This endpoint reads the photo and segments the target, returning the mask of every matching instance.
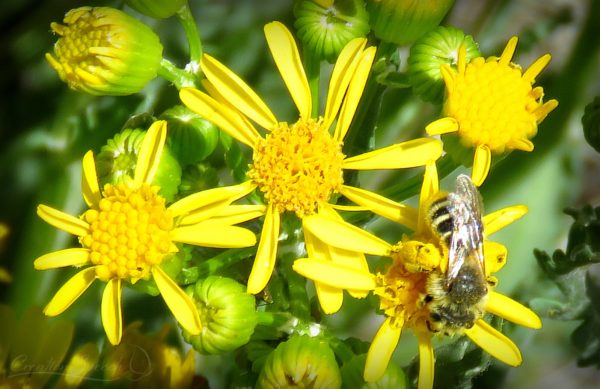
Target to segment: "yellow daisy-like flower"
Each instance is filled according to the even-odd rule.
[[[183,356],[181,351],[167,343],[165,339],[171,330],[169,325],[163,326],[157,333],[147,334],[140,332],[142,322],[134,322],[125,329],[122,343],[108,351],[104,358],[106,366],[105,371],[105,378],[110,381],[124,381],[135,382],[134,387],[138,387],[191,388],[195,371],[195,352],[191,348]]]
[[[181,89],[180,98],[188,107],[253,149],[253,161],[248,172],[249,180],[246,184],[257,188],[263,193],[267,206],[264,224],[255,261],[248,282],[248,292],[257,293],[265,287],[271,275],[275,262],[281,214],[286,211],[294,212],[303,222],[305,243],[309,253],[348,263],[360,268],[366,268],[365,256],[324,245],[321,237],[311,229],[323,216],[338,217],[330,202],[334,194],[340,193],[360,205],[382,215],[401,214],[403,210],[376,199],[374,193],[344,185],[343,180],[343,169],[388,169],[420,166],[439,157],[441,153],[441,143],[433,139],[418,139],[348,158],[342,152],[343,140],[353,118],[371,68],[375,53],[375,47],[365,48],[366,39],[358,38],[351,41],[342,50],[331,75],[325,113],[317,118],[313,117],[310,89],[293,36],[283,24],[274,21],[265,26],[265,36],[273,58],[299,112],[299,119],[292,123],[278,121],[260,97],[234,73],[215,59],[205,54],[201,62],[201,68],[206,77],[204,84],[210,95],[193,88]],[[327,312],[337,311],[342,303],[343,292],[318,284],[317,291],[323,309]],[[267,130],[267,135],[262,138],[251,121]],[[336,121],[333,135],[328,131]],[[317,222],[304,223],[310,218]]]
[[[537,126],[559,103],[553,99],[543,103],[543,87],[532,87],[538,74],[544,69],[551,59],[549,54],[539,57],[524,73],[519,65],[510,62],[516,49],[518,37],[513,37],[508,42],[501,56],[488,58],[478,57],[466,63],[466,50],[463,46],[459,51],[456,71],[448,64],[442,65],[441,70],[446,86],[447,95],[444,107],[445,117],[434,122],[427,126],[426,130],[429,135],[435,135],[456,132],[464,145],[475,148],[472,175],[473,182],[479,187],[484,181],[490,168],[492,154],[498,154],[515,149],[532,151],[535,145],[529,140],[537,134]]]
[[[472,307],[473,317],[461,326],[444,327],[437,323],[433,309],[432,294],[443,293],[443,288],[434,284],[442,279],[448,266],[448,248],[442,240],[430,227],[428,207],[433,199],[438,199],[445,194],[440,192],[435,163],[427,166],[416,218],[408,226],[415,231],[411,237],[405,237],[394,246],[352,225],[332,219],[322,227],[328,231],[324,239],[330,245],[351,251],[390,256],[393,261],[385,273],[372,274],[366,269],[356,269],[341,263],[334,263],[318,258],[305,258],[296,260],[293,266],[296,271],[308,278],[335,288],[365,292],[372,291],[380,298],[380,306],[386,317],[376,334],[369,349],[364,374],[365,381],[374,382],[383,374],[397,344],[403,328],[412,328],[418,338],[420,358],[419,389],[432,388],[434,373],[434,355],[431,339],[433,335],[448,335],[465,334],[475,343],[496,358],[512,366],[518,366],[522,361],[520,351],[512,341],[483,320],[483,315],[488,312],[528,328],[541,328],[541,321],[534,312],[510,298],[492,290],[498,281],[491,274],[497,271],[504,265],[506,258],[506,249],[503,245],[485,239],[483,245],[487,294],[480,302]],[[483,217],[484,233],[490,235],[524,215],[527,210],[525,206],[512,206],[494,212]]]
[[[261,215],[263,207],[259,206],[229,205],[248,191],[248,184],[208,190],[185,197],[167,207],[164,199],[158,193],[159,187],[151,185],[159,163],[166,137],[166,121],[157,121],[151,126],[143,140],[138,157],[133,178],[125,183],[117,185],[106,184],[100,191],[93,154],[90,150],[83,158],[82,192],[89,209],[78,218],[44,205],[38,206],[38,215],[49,224],[79,237],[82,248],[71,248],[50,253],[37,258],[34,263],[36,269],[41,270],[71,266],[79,267],[90,264],[64,284],[44,309],[45,315],[54,316],[63,312],[97,279],[106,282],[101,307],[102,322],[109,341],[113,344],[119,344],[122,335],[121,292],[124,281],[134,283],[141,279],[153,279],[166,303],[176,319],[187,331],[197,334],[201,332],[201,322],[193,301],[161,268],[161,261],[178,251],[175,242],[211,247],[246,247],[256,244],[256,237],[250,230],[231,225]]]

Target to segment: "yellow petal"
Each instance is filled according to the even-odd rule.
[[[341,108],[334,133],[334,139],[341,141],[343,140],[351,124],[365,87],[375,55],[376,49],[375,47],[370,47],[362,52],[357,68],[352,76],[352,77]]]
[[[95,267],[89,267],[76,274],[63,285],[44,309],[44,314],[48,316],[55,316],[65,311],[92,283],[96,278]]]
[[[476,321],[473,327],[465,331],[465,334],[475,343],[485,351],[497,359],[511,366],[517,366],[521,364],[522,360],[521,354],[518,348],[511,340],[482,320]]]
[[[537,120],[537,124],[544,120],[546,116],[556,108],[559,104],[557,100],[553,99],[546,102],[542,105],[537,108],[534,112],[535,115]],[[533,147],[531,147],[531,150],[533,150]]]
[[[260,204],[243,204],[241,205],[231,205],[222,209],[210,219],[213,222],[230,225],[242,223],[264,215],[267,211],[267,207]]]
[[[296,105],[302,118],[307,119],[311,117],[311,110],[312,106],[311,93],[308,82],[294,38],[287,28],[282,24],[278,22],[271,22],[264,26],[265,37],[273,58],[278,69],[290,94]]]
[[[83,248],[71,248],[69,249],[52,252],[39,257],[34,262],[34,268],[37,270],[44,270],[72,266],[78,267],[89,263],[89,258],[90,250]]]
[[[510,149],[515,149],[530,152],[534,150],[534,144],[530,140],[523,138],[522,139],[518,139],[511,141],[507,143],[507,148]]]
[[[418,217],[418,212],[416,209],[394,201],[370,191],[345,185],[340,188],[340,193],[352,201],[381,216],[406,226],[414,231],[416,224]]]
[[[59,229],[80,237],[86,235],[89,231],[89,224],[82,220],[58,210],[44,205],[38,205],[37,212],[38,216],[51,225]]]
[[[99,351],[96,345],[90,342],[83,345],[76,350],[70,359],[63,373],[60,377],[55,388],[75,388],[81,385],[86,377],[97,365],[100,355]]]
[[[528,68],[523,74],[522,77],[523,80],[531,84],[535,83],[535,79],[543,70],[547,66],[551,59],[551,54],[545,54],[539,58],[532,64]]]
[[[415,331],[418,339],[419,359],[419,368],[418,389],[433,389],[434,373],[435,361],[434,352],[431,341],[431,335],[428,333],[420,331]]]
[[[167,122],[163,120],[159,120],[152,124],[145,135],[140,148],[134,174],[134,183],[139,186],[144,183],[151,184],[157,171],[166,138],[167,128]]]
[[[515,36],[511,37],[506,46],[503,52],[498,60],[498,63],[505,66],[509,64],[514,54],[517,44],[518,40],[518,36]]]
[[[202,326],[198,311],[193,301],[159,266],[152,266],[152,276],[166,304],[176,319],[186,331],[193,335],[199,335],[202,329]]]
[[[476,148],[474,158],[472,170],[472,174],[471,178],[474,184],[478,187],[482,185],[486,178],[489,172],[491,164],[491,151],[487,145],[478,145]]]
[[[296,272],[309,279],[339,289],[350,289],[367,291],[372,290],[376,287],[375,277],[367,271],[361,270],[337,263],[325,259],[313,258],[302,258],[294,261],[293,268]]]
[[[488,299],[486,305],[486,311],[512,322],[529,328],[538,329],[542,327],[541,320],[537,314],[530,309],[510,298],[502,294],[492,291],[488,295]]]
[[[366,382],[371,383],[376,381],[383,376],[387,368],[388,364],[400,338],[403,323],[397,323],[400,325],[391,325],[391,318],[387,318],[382,324],[376,334],[368,351],[363,377]]]
[[[248,281],[247,290],[249,294],[256,294],[263,290],[270,278],[275,264],[280,226],[280,214],[272,208],[274,207],[269,205],[267,210],[255,259]]]
[[[117,345],[120,343],[122,336],[122,322],[121,299],[121,281],[119,278],[115,278],[108,281],[103,293],[102,303],[101,304],[101,315],[103,327],[111,345]]]
[[[510,206],[491,213],[483,217],[484,231],[487,237],[501,229],[519,219],[523,216],[528,212],[528,208],[524,205],[517,205],[515,206]]]
[[[95,163],[92,150],[90,150],[85,155],[82,162],[82,193],[86,204],[90,207],[96,206],[99,204],[101,197],[98,181]]]
[[[387,169],[408,168],[413,167],[422,166],[431,161],[438,159],[442,152],[442,142],[436,139],[426,138],[417,139],[397,144],[345,159],[343,162],[343,169],[349,169],[364,170]]]
[[[241,142],[253,148],[260,136],[254,127],[246,121],[242,120],[240,114],[228,107],[220,103],[210,96],[193,88],[183,88],[179,93],[181,101],[190,109],[219,127],[231,136]]]
[[[484,243],[485,269],[487,275],[494,273],[498,271],[505,265],[507,256],[507,250],[505,246],[499,243],[487,240]]]
[[[264,102],[242,79],[221,63],[209,55],[205,54],[202,59],[201,64],[201,68],[208,79],[221,96],[227,100],[231,105],[264,128],[269,129],[274,128],[277,123],[275,116]]]
[[[328,129],[336,117],[345,95],[349,84],[355,72],[357,66],[361,57],[362,51],[366,44],[366,38],[355,38],[345,45],[337,59],[329,83],[327,99],[324,117],[323,128]]]
[[[346,222],[332,219],[318,214],[315,214],[304,218],[304,226],[310,230],[317,238],[330,245],[347,250],[368,254],[384,256],[389,254],[391,245],[379,238],[365,231]]]
[[[428,211],[426,208],[428,207],[430,198],[439,192],[439,182],[436,165],[435,161],[431,161],[426,164],[424,176],[419,199],[419,215],[426,215]],[[417,234],[421,235],[428,229],[427,220],[425,217],[419,217],[417,225]]]
[[[341,307],[343,303],[343,290],[338,288],[333,287],[319,282],[315,282],[315,288],[319,303],[324,313],[328,314],[332,314],[337,312]]]
[[[425,129],[426,133],[431,136],[436,135],[440,135],[458,131],[459,127],[458,123],[455,118],[449,117],[444,117],[433,122],[427,125]]]
[[[176,242],[185,243],[204,247],[229,248],[249,247],[256,244],[256,235],[251,231],[241,227],[225,225],[215,222],[207,221],[193,225],[178,227],[172,231],[171,236],[172,240]]]
[[[174,216],[179,216],[197,212],[206,212],[213,209],[215,214],[222,208],[251,192],[257,186],[248,181],[241,184],[205,190],[185,197],[168,206],[168,210],[172,212]],[[197,222],[204,219],[198,219]],[[211,215],[209,211],[208,217]]]
[[[330,261],[325,259],[315,258],[301,258],[294,261],[293,268],[297,273],[311,280],[339,289],[349,289],[367,291],[375,289],[376,285],[374,276],[367,271],[356,269],[352,267]]]

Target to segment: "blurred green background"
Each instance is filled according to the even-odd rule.
[[[11,231],[2,248],[0,264],[13,275],[13,282],[0,285],[0,299],[22,313],[31,304],[43,305],[71,273],[64,271],[35,272],[32,263],[37,256],[73,244],[73,238],[46,225],[35,215],[36,204],[43,203],[76,215],[83,207],[80,189],[80,160],[87,149],[98,151],[107,138],[119,131],[129,116],[145,112],[156,114],[177,103],[176,89],[159,79],[150,83],[142,93],[125,97],[93,97],[69,90],[43,58],[56,40],[49,30],[50,21],[61,21],[65,11],[83,5],[123,5],[113,1],[45,1],[11,0],[0,3],[0,89],[0,219]],[[508,265],[499,273],[500,291],[526,304],[536,298],[567,301],[555,284],[542,275],[533,254],[534,247],[548,252],[565,247],[567,233],[572,219],[561,212],[565,206],[600,205],[600,157],[583,139],[581,120],[585,106],[600,92],[600,34],[600,2],[589,0],[458,0],[442,24],[455,26],[474,36],[484,56],[498,55],[511,35],[520,36],[515,61],[525,68],[541,55],[551,53],[553,58],[548,68],[538,77],[537,84],[543,86],[548,99],[555,98],[561,105],[541,124],[533,153],[516,152],[496,166],[482,190],[488,212],[513,204],[527,204],[530,214],[492,237],[509,248]],[[257,90],[280,118],[290,117],[295,110],[267,52],[262,30],[264,24],[275,19],[293,27],[292,1],[266,0],[217,1],[191,0],[190,5],[197,20],[205,51],[222,60]],[[570,334],[579,322],[543,318],[544,326],[540,331],[510,328],[510,335],[523,351],[524,363],[519,369],[510,369],[506,376],[495,372],[505,368],[496,363],[476,384],[482,387],[531,388],[600,387],[600,374],[596,367],[579,368],[574,361],[579,353],[570,342]],[[424,125],[438,117],[439,107],[423,102],[408,89],[390,89],[385,94],[373,145],[382,146],[424,134]],[[164,56],[180,66],[186,64],[187,46],[183,31],[174,18],[157,21],[126,10],[152,26],[165,46]],[[64,313],[91,327],[78,333],[83,340],[98,328],[98,290],[87,292],[76,308]],[[382,318],[369,315],[351,325],[341,314],[328,320],[346,333],[369,341]],[[379,190],[398,178],[393,172],[361,174],[360,183],[365,187]],[[405,335],[395,355],[402,366],[417,354],[413,337]],[[368,226],[389,241],[397,240],[400,230],[386,222],[376,221]],[[147,315],[136,311],[161,309],[142,302],[126,319]],[[219,359],[208,359],[207,366],[219,364]],[[366,307],[359,302],[347,312]],[[408,48],[400,48],[401,59],[406,57]],[[123,307],[134,306],[132,297]],[[442,185],[452,186],[450,176]]]

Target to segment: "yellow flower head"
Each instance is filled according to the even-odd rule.
[[[559,104],[555,99],[543,102],[543,87],[533,87],[535,79],[552,58],[547,54],[537,59],[524,73],[520,66],[511,62],[517,43],[517,37],[513,37],[509,41],[500,57],[491,57],[486,60],[482,57],[477,57],[466,63],[466,50],[463,46],[459,51],[456,71],[446,64],[442,65],[441,70],[446,85],[447,95],[444,107],[445,117],[430,124],[426,129],[428,134],[432,135],[456,132],[465,146],[475,147],[472,177],[474,183],[479,186],[483,183],[489,171],[492,153],[498,154],[515,149],[532,151],[535,145],[529,140],[536,135],[538,125]]]
[[[117,185],[106,184],[101,191],[99,187],[93,154],[90,150],[83,158],[82,193],[89,208],[80,219],[44,205],[38,206],[38,215],[48,223],[60,229],[78,236],[82,247],[57,251],[39,257],[34,263],[35,269],[42,270],[70,266],[89,265],[65,283],[45,308],[44,313],[50,316],[58,315],[65,310],[97,279],[107,283],[103,296],[101,312],[103,325],[109,340],[113,344],[119,344],[122,335],[121,294],[123,282],[135,283],[140,279],[153,279],[170,310],[185,329],[196,334],[201,330],[200,318],[192,300],[161,268],[161,263],[173,253],[177,252],[176,242],[212,247],[246,247],[256,244],[256,238],[251,231],[231,225],[261,215],[263,206],[235,206],[230,204],[253,188],[243,185],[213,189],[191,195],[176,202],[167,207],[164,199],[158,194],[159,188],[152,185],[166,138],[166,121],[157,121],[150,128],[144,138],[138,157],[133,178]]]
[[[161,330],[154,334],[145,334],[140,331],[141,322],[134,322],[125,329],[122,343],[115,347],[110,349],[105,358],[106,367],[105,372],[106,379],[110,381],[126,380],[135,382],[137,387],[149,386],[150,387],[187,388],[191,386],[195,371],[195,352],[191,349],[183,356],[179,349],[168,344],[165,339],[170,331],[169,325],[163,326]]]
[[[43,314],[39,307],[33,306],[26,310],[21,318],[17,319],[14,310],[9,306],[0,304],[0,315],[2,319],[0,335],[0,388],[29,388],[33,389],[46,387],[47,382],[55,375],[61,376],[55,386],[74,388],[78,387],[98,361],[99,353],[95,345],[88,343],[75,350],[71,348],[74,331],[74,322],[67,320],[49,321]],[[69,352],[71,356],[67,361],[65,358]]]
[[[493,356],[512,366],[518,366],[522,360],[520,352],[514,343],[483,320],[484,313],[488,312],[529,328],[541,328],[541,321],[534,312],[515,301],[492,290],[498,281],[491,274],[497,271],[504,265],[506,258],[506,249],[503,245],[484,239],[481,250],[485,263],[482,267],[484,290],[482,296],[469,305],[452,305],[445,298],[450,292],[446,290],[444,284],[450,261],[454,258],[443,234],[444,227],[432,228],[432,211],[440,223],[445,219],[435,212],[432,203],[448,195],[440,191],[435,164],[427,164],[418,210],[414,210],[414,219],[405,224],[415,231],[413,235],[405,237],[393,246],[355,227],[343,222],[333,222],[327,227],[332,233],[346,238],[333,241],[327,235],[325,239],[327,243],[347,250],[380,255],[384,252],[393,259],[385,273],[371,274],[368,269],[356,269],[342,263],[331,263],[318,258],[308,258],[295,260],[294,269],[306,277],[333,287],[356,292],[373,290],[380,300],[380,308],[387,317],[375,336],[368,352],[364,375],[365,381],[374,382],[383,374],[399,340],[403,328],[412,328],[418,337],[420,357],[419,388],[431,388],[433,384],[434,355],[431,340],[432,336],[464,334]],[[518,219],[526,213],[525,206],[511,206],[484,216],[481,220],[484,236],[489,235]],[[452,321],[442,315],[451,312]],[[452,288],[461,287],[465,284],[456,283]],[[467,286],[478,286],[474,283]]]
[[[70,88],[94,95],[125,95],[138,92],[151,80],[156,77],[162,57],[162,46],[157,35],[146,25],[119,10],[107,7],[82,7],[69,11],[64,18],[64,25],[56,23],[51,24],[52,31],[60,36],[54,47],[54,55],[47,53],[46,58],[49,63],[57,72],[59,76]]]
[[[265,36],[275,63],[299,112],[298,120],[290,123],[278,120],[259,96],[233,72],[209,55],[204,55],[200,65],[206,77],[203,84],[209,94],[190,88],[181,89],[180,97],[185,105],[218,126],[230,135],[253,149],[253,160],[248,173],[248,183],[263,193],[267,206],[264,225],[254,265],[248,281],[248,292],[257,293],[265,287],[271,275],[275,262],[281,212],[294,212],[303,222],[306,247],[311,256],[344,260],[364,269],[366,263],[362,254],[348,254],[324,244],[319,234],[312,227],[322,225],[323,219],[336,219],[340,217],[329,203],[334,194],[341,194],[358,204],[382,215],[399,214],[398,207],[392,207],[373,193],[343,184],[343,169],[361,170],[401,168],[419,166],[438,158],[441,153],[441,143],[432,139],[417,139],[349,158],[342,153],[342,143],[354,116],[373,62],[375,47],[366,48],[366,39],[358,38],[349,42],[340,53],[331,76],[324,115],[313,117],[313,104],[308,83],[294,38],[285,26],[275,21],[265,26]],[[316,285],[322,307],[328,312],[336,311],[342,303],[342,291]],[[261,136],[252,121],[266,130],[266,136]]]

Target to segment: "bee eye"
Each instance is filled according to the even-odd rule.
[[[426,295],[424,300],[426,304],[427,303],[431,303],[429,302],[433,301],[433,296],[431,295]]]

